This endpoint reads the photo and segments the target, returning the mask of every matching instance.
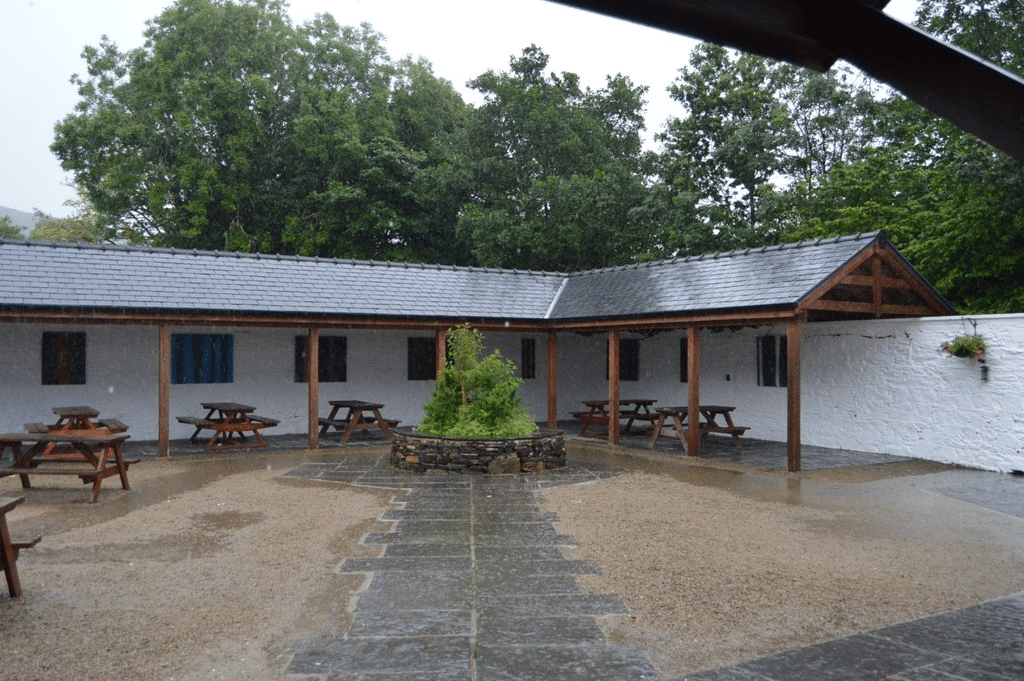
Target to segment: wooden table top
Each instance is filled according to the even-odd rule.
[[[333,406],[349,408],[355,408],[370,409],[375,408],[379,409],[384,407],[385,405],[381,403],[374,403],[357,400],[330,400],[329,404]]]
[[[238,403],[230,402],[205,402],[201,404],[204,409],[212,410],[216,410],[224,412],[246,413],[255,411],[255,407]]]
[[[88,406],[81,406],[57,407],[52,408],[53,413],[61,417],[84,417],[89,418],[98,416],[100,412],[97,410]]]

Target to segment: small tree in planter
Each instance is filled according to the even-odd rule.
[[[537,427],[518,395],[521,381],[516,375],[516,367],[512,361],[503,359],[497,350],[481,360],[483,349],[483,334],[466,323],[449,331],[447,363],[437,380],[436,387],[431,399],[425,406],[426,415],[418,428],[421,433],[460,438],[484,438],[519,437],[536,431]]]

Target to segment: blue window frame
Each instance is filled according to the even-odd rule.
[[[233,383],[233,334],[172,334],[171,345],[171,379],[173,384]]]

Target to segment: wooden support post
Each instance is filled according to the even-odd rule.
[[[701,365],[700,327],[688,327],[687,332],[688,391],[687,442],[687,455],[696,457],[700,455],[701,442],[700,419],[700,383]]]
[[[619,379],[620,369],[620,336],[618,330],[609,331],[608,347],[608,367],[609,389],[608,422],[608,443],[614,445],[619,443],[619,411],[620,389]]]
[[[557,390],[558,386],[557,339],[557,334],[553,331],[549,331],[547,335],[547,365],[548,377],[547,386],[548,390],[547,401],[547,427],[552,430],[557,430]]]
[[[797,317],[789,323],[787,331],[787,465],[789,472],[799,472],[801,468],[801,341],[802,331],[801,318]]]
[[[319,449],[319,334],[319,329],[315,327],[309,327],[308,332],[307,359],[308,405],[308,449],[313,450]]]
[[[447,329],[438,329],[435,333],[436,371],[436,375],[440,376],[446,365],[447,357]]]
[[[171,335],[169,325],[161,324],[158,329],[158,456],[170,457],[169,432],[169,426],[170,358]]]

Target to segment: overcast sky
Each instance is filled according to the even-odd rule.
[[[343,26],[367,21],[387,38],[386,49],[395,60],[408,55],[430,59],[436,75],[451,81],[468,101],[478,101],[464,83],[489,69],[507,70],[510,58],[535,43],[551,57],[549,70],[579,73],[583,85],[596,89],[604,86],[606,75],[625,74],[636,84],[648,85],[647,135],[662,129],[665,120],[681,113],[665,92],[696,43],[689,38],[539,0],[291,0],[289,14],[296,25],[321,12],[331,13]],[[122,51],[142,45],[146,21],[159,15],[173,0],[0,0],[0,93],[0,206],[61,216],[72,212],[62,204],[75,196],[67,175],[49,150],[55,124],[74,109],[78,97],[70,75],[83,72],[82,47],[98,44],[102,34],[111,37]],[[892,0],[886,13],[910,23],[917,0]]]

